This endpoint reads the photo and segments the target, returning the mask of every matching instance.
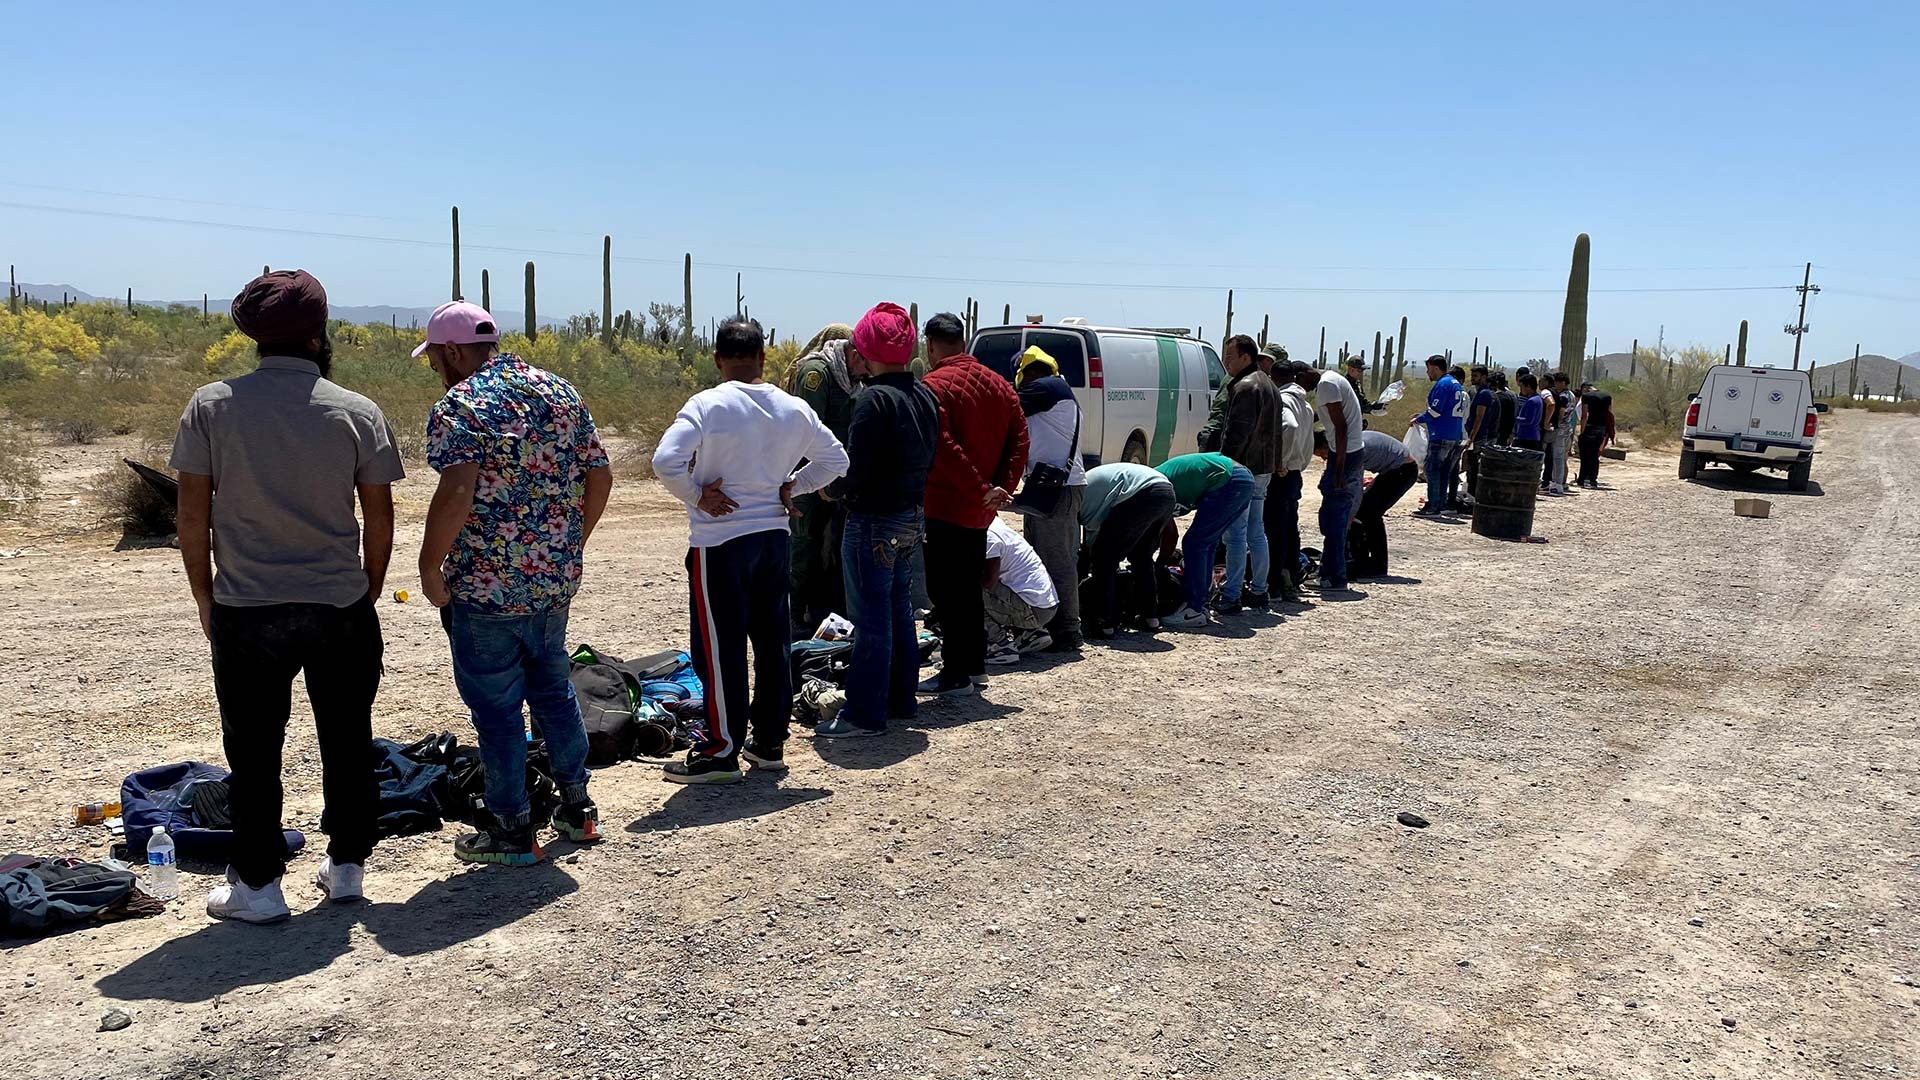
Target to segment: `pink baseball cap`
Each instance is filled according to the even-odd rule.
[[[479,305],[457,299],[442,305],[435,310],[429,320],[426,340],[411,353],[413,357],[420,357],[431,344],[463,344],[499,341],[500,335],[493,317]]]

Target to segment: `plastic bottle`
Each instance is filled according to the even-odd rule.
[[[82,826],[100,824],[111,818],[121,816],[121,805],[117,800],[101,803],[79,804],[75,806],[75,824]]]
[[[146,845],[149,874],[146,891],[155,898],[169,900],[176,898],[179,893],[175,842],[163,826],[155,828]]]

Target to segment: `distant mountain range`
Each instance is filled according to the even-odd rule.
[[[1859,359],[1858,385],[1862,394],[1870,392],[1877,396],[1891,395],[1896,383],[1897,368],[1904,367],[1906,372],[1898,378],[1904,389],[1920,395],[1920,351],[1896,359],[1864,352]],[[1824,397],[1847,393],[1852,356],[1836,361],[1817,361],[1812,373],[1812,383],[1816,396]],[[1586,360],[1585,371],[1589,377],[1608,380],[1627,380],[1631,366],[1629,353],[1610,353]]]
[[[332,305],[329,310],[332,318],[360,324],[379,323],[406,326],[424,326],[433,311],[431,307],[399,307],[383,305],[364,306]],[[125,295],[114,297],[95,296],[70,285],[22,283],[19,287],[22,293],[34,301],[46,301],[58,305],[64,296],[78,303],[108,302],[125,303]],[[525,327],[524,313],[502,309],[492,312],[503,327],[513,329]],[[135,295],[134,305],[164,308],[177,304],[197,308],[201,306],[201,299],[167,301],[142,298]],[[224,312],[230,308],[231,298],[209,297],[207,303],[211,310]],[[543,316],[539,321],[542,326],[563,325],[565,320]]]

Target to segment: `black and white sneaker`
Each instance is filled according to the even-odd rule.
[[[783,754],[783,748],[777,746],[769,747],[750,742],[742,749],[741,758],[757,771],[776,772],[785,772],[787,767]],[[816,735],[820,734],[824,723],[815,727]]]
[[[1018,654],[1024,656],[1051,650],[1054,644],[1054,637],[1045,629],[1036,629],[1022,632],[1015,637],[1014,643]]]
[[[737,763],[689,752],[686,760],[669,762],[663,767],[663,779],[668,782],[691,785],[728,784],[741,780],[743,775]]]

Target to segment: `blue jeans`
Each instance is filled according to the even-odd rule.
[[[443,609],[443,624],[449,634],[456,687],[470,711],[485,772],[485,805],[503,828],[511,830],[528,824],[532,813],[526,788],[527,730],[521,705],[530,708],[539,736],[545,741],[553,777],[565,802],[575,803],[586,800],[588,743],[580,711],[569,677],[570,663],[565,641],[570,606],[565,604],[529,614],[494,614],[457,602]]]
[[[1429,439],[1425,464],[1427,482],[1427,502],[1424,509],[1429,513],[1440,513],[1448,507],[1448,496],[1453,480],[1457,474],[1459,458],[1463,443],[1458,440]]]
[[[1265,507],[1272,474],[1254,475],[1254,492],[1248,506],[1229,527],[1226,536],[1226,576],[1221,592],[1223,600],[1236,603],[1241,597],[1244,580],[1256,594],[1267,594],[1270,569],[1270,549],[1265,527]]]
[[[1320,565],[1320,577],[1337,587],[1344,588],[1347,583],[1347,534],[1363,488],[1363,465],[1357,450],[1347,453],[1347,469],[1344,477],[1335,474],[1331,458],[1323,471],[1319,487],[1322,497],[1319,515],[1319,523],[1324,539]]]
[[[1216,548],[1237,519],[1242,521],[1256,489],[1254,477],[1245,467],[1236,464],[1227,483],[1204,495],[1195,508],[1194,518],[1184,537],[1182,546],[1187,607],[1197,611],[1205,611],[1211,590],[1213,557]]]
[[[871,730],[884,730],[890,717],[906,719],[917,713],[915,692],[919,666],[919,646],[912,601],[914,557],[922,539],[923,523],[918,510],[899,514],[870,516],[854,512],[847,516],[841,552],[849,617],[856,628],[846,690],[847,699],[840,715],[850,723]]]

